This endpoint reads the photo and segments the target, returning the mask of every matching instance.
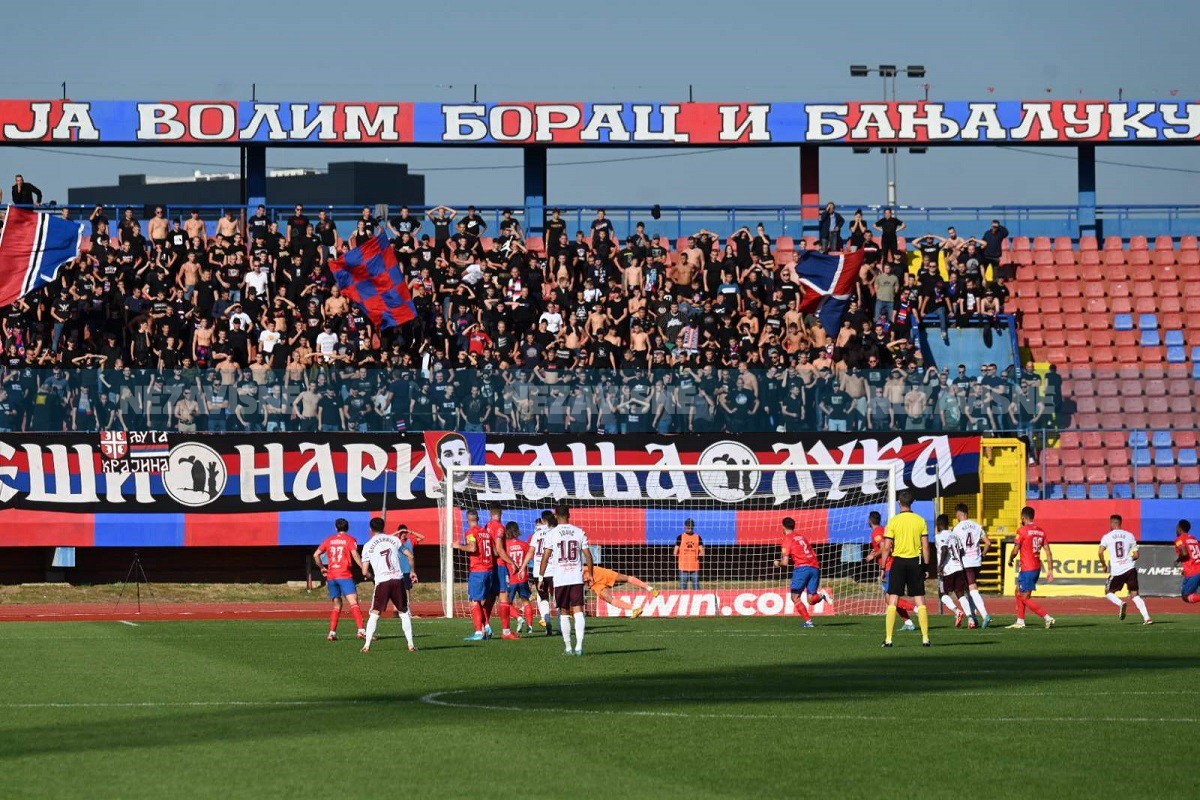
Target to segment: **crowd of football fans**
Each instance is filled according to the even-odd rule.
[[[905,224],[889,211],[873,222],[856,212],[848,224],[831,204],[821,215],[819,236],[782,250],[760,225],[725,237],[700,229],[680,248],[644,227],[619,232],[600,210],[588,230],[570,231],[558,210],[547,216],[543,237],[527,237],[518,218],[506,211],[493,231],[479,212],[438,207],[420,215],[405,208],[381,221],[366,207],[349,231],[341,230],[325,211],[274,217],[264,208],[244,219],[230,212],[212,225],[197,212],[175,220],[159,207],[144,228],[130,208],[113,215],[100,206],[90,214],[90,247],[49,286],[0,311],[4,349],[0,430],[425,430],[621,432],[867,430],[1008,430],[1052,427],[1060,404],[1031,368],[999,372],[989,364],[940,370],[924,363],[915,332],[945,335],[951,325],[997,326],[1008,295],[999,259],[1006,230],[996,221],[979,239],[925,235],[909,242],[924,262],[914,275],[899,240]],[[328,261],[387,229],[411,288],[416,320],[381,330],[339,291]],[[813,314],[802,311],[798,264],[805,248],[864,250],[864,267],[841,329],[831,336]]]

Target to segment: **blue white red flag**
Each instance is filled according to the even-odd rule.
[[[832,336],[837,335],[858,281],[864,258],[863,251],[824,254],[816,251],[806,250],[801,252],[796,272],[803,291],[801,310],[807,313],[815,313],[826,331]]]
[[[349,251],[341,258],[330,261],[330,268],[342,292],[349,300],[358,304],[380,330],[399,325],[416,318],[416,309],[402,268],[385,234],[381,232],[378,236]]]
[[[7,211],[3,229],[0,233],[0,306],[7,306],[23,296],[51,283],[56,279],[59,269],[79,256],[83,237],[83,225],[54,215],[10,206]]]

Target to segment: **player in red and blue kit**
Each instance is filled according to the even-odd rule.
[[[865,558],[866,563],[880,558],[882,545],[886,535],[886,528],[882,525],[881,514],[877,511],[871,511],[868,520],[872,529],[871,544],[871,550]],[[903,630],[916,630],[909,613],[915,609],[914,603],[906,598],[899,597],[896,604],[898,616],[904,620]],[[886,600],[886,591],[894,558],[889,556],[885,562],[881,560],[879,564],[881,572],[881,584]]]
[[[790,587],[795,609],[804,620],[803,627],[808,628],[814,627],[810,613],[804,602],[805,593],[814,603],[830,601],[827,595],[819,591],[820,579],[820,562],[813,548],[804,536],[795,530],[795,521],[790,516],[782,519],[783,536],[780,558],[775,561],[775,566],[786,568],[789,562],[794,566]]]
[[[348,533],[349,521],[339,517],[335,522],[335,534],[325,539],[313,553],[313,557],[322,575],[326,577],[329,596],[332,602],[328,640],[337,641],[337,628],[343,605],[343,598],[349,602],[351,612],[357,624],[357,635],[360,640],[366,638],[363,616],[358,602],[356,586],[351,569],[352,563],[357,563],[361,572],[363,567],[358,551],[356,539]]]
[[[1024,628],[1027,609],[1043,617],[1046,628],[1052,628],[1056,622],[1031,596],[1037,585],[1043,564],[1042,552],[1045,551],[1046,579],[1049,583],[1054,580],[1052,556],[1045,531],[1034,523],[1035,511],[1027,506],[1021,510],[1022,525],[1018,529],[1008,567],[1012,568],[1017,558],[1020,557],[1020,570],[1017,577],[1016,603],[1017,621],[1008,627],[1014,629]]]
[[[510,606],[514,608],[517,621],[517,630],[510,638],[518,638],[524,624],[532,632],[533,612],[533,605],[530,601],[532,593],[528,575],[528,565],[531,555],[531,546],[520,538],[520,529],[518,523],[509,521],[506,525],[505,534],[506,549],[510,564],[506,567],[508,586],[505,594]]]
[[[1189,520],[1180,520],[1177,524],[1175,546],[1177,554],[1177,561],[1182,564],[1182,572],[1181,597],[1185,603],[1200,603],[1200,540],[1191,535],[1191,526]]]
[[[519,638],[510,631],[511,607],[508,597],[509,577],[508,563],[498,557],[495,567],[497,593],[500,606],[500,615],[503,633],[501,638],[508,639]],[[488,505],[489,520],[485,527],[486,534],[491,538],[492,552],[498,556],[507,554],[505,525],[502,520],[503,510],[499,503],[493,502]],[[493,597],[485,603],[484,610],[486,615],[485,634],[491,635],[490,622],[491,614],[497,598]]]
[[[468,598],[472,605],[472,617],[475,624],[475,633],[466,640],[479,641],[489,637],[488,615],[485,610],[489,602],[494,603],[499,591],[496,569],[497,560],[508,563],[507,555],[493,551],[492,537],[479,524],[478,511],[470,510],[467,515],[467,529],[464,533],[463,541],[453,543],[452,548],[469,554]]]

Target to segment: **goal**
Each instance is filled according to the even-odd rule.
[[[505,522],[516,522],[527,542],[540,515],[562,501],[570,506],[572,523],[582,528],[589,538],[594,562],[623,574],[635,576],[661,590],[657,598],[627,586],[618,586],[612,593],[641,608],[644,616],[775,616],[795,613],[789,589],[792,567],[778,568],[783,519],[790,517],[813,545],[821,562],[821,585],[832,601],[809,606],[813,615],[882,613],[884,605],[876,563],[864,560],[871,547],[870,511],[878,511],[885,525],[893,512],[902,466],[897,461],[846,466],[813,465],[477,466],[446,469],[440,508],[443,613],[448,617],[467,616],[468,556],[449,545],[463,540],[468,510],[478,510],[481,525],[488,523],[488,505],[499,502]],[[689,523],[704,549],[695,560],[675,549]],[[589,595],[589,612],[599,616],[629,615],[625,611]]]

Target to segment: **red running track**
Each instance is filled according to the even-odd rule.
[[[139,614],[135,603],[125,600],[118,606],[94,603],[20,604],[0,605],[0,622],[135,621],[311,619],[328,618],[329,602],[293,603],[173,603],[157,605],[144,601]],[[1116,615],[1115,607],[1104,598],[1050,598],[1036,597],[1037,601],[1054,615]],[[1187,604],[1176,598],[1147,598],[1147,604],[1152,616],[1167,613],[1200,613],[1200,604]],[[988,597],[989,610],[995,615],[1004,616],[1016,613],[1012,597]],[[413,603],[412,610],[416,617],[441,617],[440,604],[433,602]],[[1129,613],[1135,620],[1138,612],[1130,606]]]

